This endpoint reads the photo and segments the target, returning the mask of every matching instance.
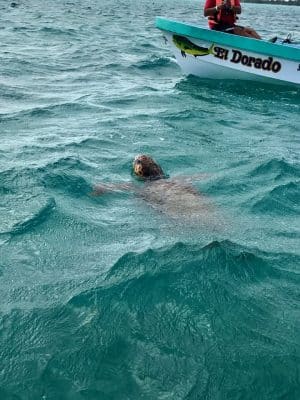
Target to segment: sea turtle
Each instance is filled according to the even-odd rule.
[[[212,212],[212,207],[207,198],[199,193],[192,185],[192,181],[202,179],[208,175],[199,175],[191,177],[180,177],[171,178],[165,174],[162,168],[154,159],[147,155],[142,154],[136,156],[133,161],[133,173],[141,180],[145,182],[143,186],[129,183],[111,184],[104,184],[96,185],[94,189],[93,195],[98,196],[107,192],[118,191],[124,191],[131,190],[148,203],[152,207],[170,217],[178,219],[197,219],[207,213]]]

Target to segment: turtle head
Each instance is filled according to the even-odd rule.
[[[159,165],[149,156],[145,155],[138,155],[134,158],[133,165],[133,170],[136,176],[144,180],[155,180],[160,179],[165,177],[165,175],[163,171]]]

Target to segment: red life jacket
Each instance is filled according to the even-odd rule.
[[[209,24],[217,24],[222,23],[229,24],[233,24],[237,21],[236,13],[232,11],[228,13],[228,11],[226,10],[219,10],[214,16],[210,16],[208,17],[209,21]],[[227,2],[228,6],[232,7],[236,5],[236,4],[235,0],[227,0]],[[222,5],[222,0],[216,0],[216,7],[220,5]]]

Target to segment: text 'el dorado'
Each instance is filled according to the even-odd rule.
[[[214,46],[213,50],[214,52],[214,56],[220,59],[228,60],[233,63],[238,64],[240,63],[245,66],[268,71],[271,71],[275,73],[279,72],[281,69],[281,63],[273,60],[273,57],[269,57],[265,59],[249,56],[240,52],[242,51],[232,49],[232,54],[229,60],[229,54],[230,50],[222,48],[218,46]]]

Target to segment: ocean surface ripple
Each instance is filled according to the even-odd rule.
[[[298,89],[238,81],[218,82],[183,76],[154,24],[155,15],[207,25],[202,12],[203,3],[194,0],[180,1],[68,0],[45,2],[21,1],[0,3],[1,62],[0,67],[0,296],[0,400],[209,400],[237,399],[294,400],[300,399],[300,314],[299,310],[300,258],[300,156],[300,93]],[[299,23],[300,7],[244,3],[240,24],[253,26],[265,37],[291,35],[300,42]],[[193,186],[190,197],[177,186],[175,191],[153,185],[149,187],[132,177],[132,158],[139,153],[151,154],[169,176]],[[96,183],[129,185],[130,191],[118,190],[95,198],[93,191]]]

